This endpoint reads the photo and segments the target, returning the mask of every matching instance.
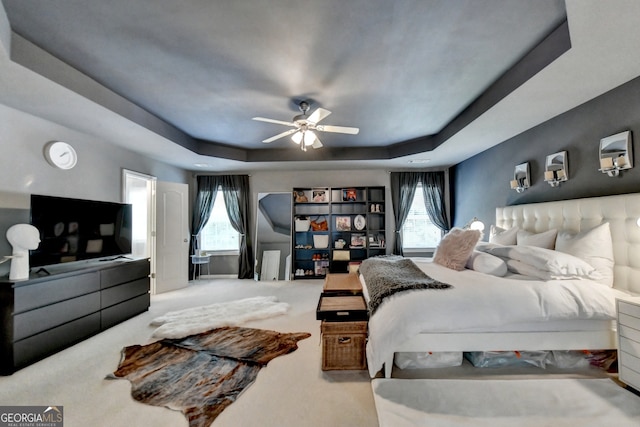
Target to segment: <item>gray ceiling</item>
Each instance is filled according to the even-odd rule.
[[[154,134],[186,148],[188,160],[178,165],[195,161],[218,165],[227,160],[236,170],[246,164],[256,168],[277,161],[300,162],[319,160],[419,159],[446,142],[519,88],[551,62],[571,50],[574,39],[571,13],[575,0],[553,0],[331,0],[308,2],[288,0],[221,1],[201,0],[65,0],[61,1],[1,0],[13,32],[95,80],[90,84],[70,71],[56,75],[51,66],[22,51],[27,44],[14,39],[10,60],[21,64],[116,112],[119,117],[146,127]],[[359,135],[319,133],[325,148],[301,154],[288,137],[266,145],[260,141],[286,130],[284,126],[250,120],[254,115],[288,121],[298,113],[297,102],[309,99],[312,111],[320,106],[333,112],[323,124],[360,127]],[[114,92],[113,96],[96,97],[95,81]],[[444,156],[432,166],[452,164],[464,159]],[[473,147],[466,157],[501,141],[494,140],[482,147]]]

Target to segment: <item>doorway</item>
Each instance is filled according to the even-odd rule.
[[[132,205],[132,256],[135,258],[150,258],[150,269],[151,293],[156,294],[156,266],[155,243],[155,209],[156,177],[124,169],[123,172],[123,201]]]

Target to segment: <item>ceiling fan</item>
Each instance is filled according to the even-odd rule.
[[[301,101],[298,106],[303,114],[295,116],[291,122],[283,121],[260,117],[254,117],[253,120],[284,125],[289,126],[294,128],[261,141],[264,143],[268,143],[292,134],[292,140],[299,145],[302,151],[306,151],[308,146],[310,146],[315,149],[322,147],[323,145],[314,131],[353,134],[359,134],[359,128],[317,124],[322,120],[332,113],[324,108],[317,108],[311,115],[307,115],[309,108],[309,103],[305,101]]]

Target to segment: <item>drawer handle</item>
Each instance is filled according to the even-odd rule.
[[[351,337],[340,337],[338,340],[339,344],[347,344],[351,342]]]
[[[340,311],[335,313],[337,314],[335,315],[340,316],[348,316],[349,314],[349,312],[347,311]]]

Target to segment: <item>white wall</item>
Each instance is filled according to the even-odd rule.
[[[189,183],[189,174],[183,170],[148,158],[118,146],[112,145],[100,139],[25,113],[0,104],[0,256],[10,254],[11,247],[6,240],[6,229],[18,221],[28,221],[29,199],[30,194],[38,194],[105,201],[122,202],[122,168],[156,176],[161,181]],[[72,170],[64,171],[50,166],[45,159],[43,148],[51,140],[63,140],[73,145],[78,155],[78,164]],[[0,265],[0,275],[7,273],[9,263]],[[137,141],[130,141],[133,146]]]
[[[16,193],[37,194],[121,202],[121,176],[123,168],[155,176],[162,181],[188,183],[188,174],[182,170],[150,159],[96,138],[19,111],[0,104],[0,151],[0,190]],[[73,145],[79,157],[77,166],[71,170],[65,171],[54,168],[46,162],[42,149],[51,140],[63,140]],[[137,141],[130,141],[133,146]]]

